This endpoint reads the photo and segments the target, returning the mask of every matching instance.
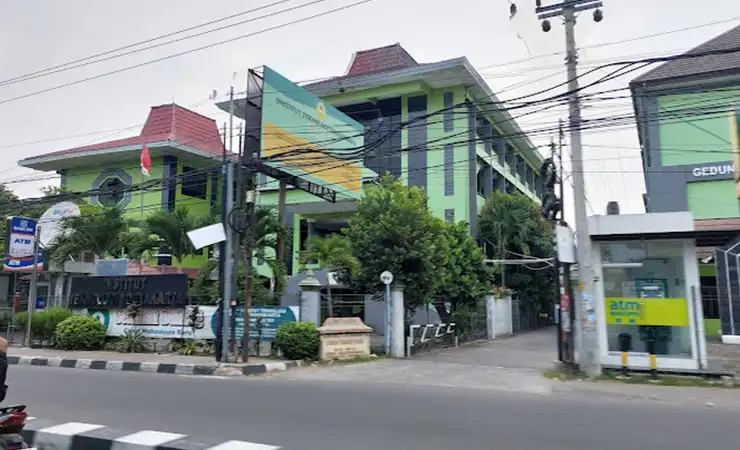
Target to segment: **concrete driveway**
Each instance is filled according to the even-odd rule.
[[[478,366],[489,366],[501,368],[541,370],[552,368],[557,358],[555,328],[551,327],[546,329],[523,333],[518,335],[492,341],[484,341],[454,348],[417,354],[413,359],[432,362],[462,364]]]

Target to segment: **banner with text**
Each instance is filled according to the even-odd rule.
[[[191,306],[184,309],[152,309],[142,310],[136,318],[131,318],[125,309],[86,309],[86,314],[95,317],[105,326],[108,336],[122,336],[131,330],[140,330],[146,338],[169,339],[198,339],[207,340],[216,338],[219,320],[218,311],[215,306],[198,306],[198,316],[193,327],[189,325]],[[298,321],[300,316],[299,307],[282,307],[268,306],[251,308],[250,317],[250,339],[259,339],[264,342],[270,342],[274,340],[276,330],[282,323]],[[236,339],[241,341],[244,331],[243,309],[239,308],[236,313]]]

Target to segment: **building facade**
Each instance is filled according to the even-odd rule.
[[[717,335],[721,313],[727,304],[721,300],[727,293],[722,291],[729,269],[721,264],[715,264],[715,250],[733,244],[740,232],[740,204],[736,190],[736,158],[739,152],[738,119],[740,112],[740,53],[722,53],[740,43],[740,26],[729,31],[689,51],[688,55],[705,55],[669,61],[633,80],[630,85],[637,120],[646,188],[644,199],[647,212],[689,211],[694,215],[696,230],[726,231],[724,236],[698,243],[702,246],[699,258],[702,292],[708,334]]]
[[[53,152],[20,160],[20,166],[48,172],[57,172],[61,177],[60,185],[73,192],[99,191],[87,199],[91,203],[109,207],[123,208],[130,219],[138,220],[157,210],[173,211],[176,206],[185,205],[195,215],[207,215],[217,206],[220,193],[220,169],[224,148],[218,128],[213,120],[175,104],[152,107],[139,135],[127,138]],[[181,265],[186,269],[200,269],[204,264],[210,250],[204,249],[202,254],[185,258]],[[151,155],[151,172],[149,176],[142,175],[140,156],[145,145]],[[180,265],[170,256],[162,255],[148,263],[156,265]],[[154,181],[155,185],[146,190],[126,189],[147,181]]]
[[[519,192],[538,202],[541,196],[539,173],[542,157],[511,116],[499,103],[494,93],[466,59],[460,58],[431,63],[419,63],[398,44],[354,53],[346,74],[303,87],[365,126],[365,147],[372,149],[364,153],[365,184],[379,176],[390,174],[408,185],[422,187],[428,195],[430,209],[436,216],[448,221],[467,221],[474,237],[477,230],[477,214],[492,191]],[[292,257],[288,263],[290,275],[298,272],[300,251],[311,236],[339,232],[356,208],[356,201],[337,199],[337,203],[328,203],[302,191],[288,190],[285,223],[293,228]],[[259,192],[259,203],[275,206],[278,202],[278,182],[262,176]],[[228,101],[217,105],[228,112]],[[243,109],[237,107],[237,116]]]

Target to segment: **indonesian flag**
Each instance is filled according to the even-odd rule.
[[[148,146],[145,145],[142,150],[140,158],[141,170],[144,176],[151,176],[151,161]]]

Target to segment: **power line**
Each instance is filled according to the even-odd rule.
[[[0,104],[3,104],[57,90],[131,70],[196,52],[244,39],[254,36],[318,18],[355,7],[373,1],[371,0],[360,0],[360,1],[319,13],[308,16],[250,33],[225,40],[191,49],[159,58],[128,66],[115,70],[55,86],[26,94],[14,97],[8,99],[0,100]]]
[[[202,36],[266,18],[293,11],[324,2],[327,0],[314,0],[310,2],[292,7],[276,12],[256,17],[187,36],[118,54],[111,54],[123,50],[139,46],[145,43],[156,41],[171,36],[243,15],[269,8],[273,6],[294,0],[282,0],[276,2],[206,23],[150,39],[84,58],[68,63],[63,64],[6,80],[0,82],[0,87],[14,84],[35,79],[70,70],[119,58],[141,52]],[[106,55],[111,55],[101,59],[94,59]]]

